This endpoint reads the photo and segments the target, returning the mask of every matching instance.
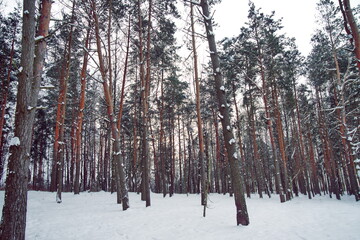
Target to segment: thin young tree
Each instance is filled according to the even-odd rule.
[[[151,202],[150,201],[150,174],[149,151],[148,135],[149,129],[149,98],[150,92],[151,70],[150,52],[151,40],[152,18],[152,0],[149,0],[148,15],[147,43],[146,62],[146,74],[145,81],[143,87],[143,112],[143,134],[142,139],[143,137],[142,155],[143,159],[142,160],[144,165],[143,180],[143,193],[145,197],[146,207],[150,206]]]
[[[71,58],[72,44],[72,39],[74,26],[75,12],[74,14],[75,6],[75,0],[74,0],[72,8],[71,21],[70,31],[67,40],[64,53],[62,66],[61,67],[59,80],[60,86],[57,104],[57,110],[55,128],[53,159],[52,184],[52,191],[57,191],[56,198],[57,203],[62,203],[62,196],[61,196],[63,185],[63,169],[64,163],[65,143],[64,139],[65,129],[65,118],[67,101],[68,81],[70,69]]]
[[[79,194],[80,192],[80,165],[81,143],[81,137],[83,121],[85,104],[86,85],[87,69],[89,54],[88,50],[89,46],[91,33],[90,32],[90,28],[89,28],[86,35],[85,42],[85,47],[83,59],[83,65],[81,71],[80,78],[81,85],[79,105],[76,121],[75,130],[75,169],[74,190],[74,194]]]
[[[194,76],[195,84],[196,103],[197,125],[198,130],[199,148],[200,175],[201,181],[201,205],[206,206],[205,184],[206,184],[205,168],[204,159],[204,144],[203,131],[201,115],[200,106],[200,88],[198,72],[198,59],[196,46],[195,31],[194,15],[193,8],[193,4],[191,1],[190,6],[191,31],[192,50],[193,52]]]

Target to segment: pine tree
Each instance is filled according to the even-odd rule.
[[[10,154],[6,184],[5,202],[3,208],[2,219],[0,229],[0,239],[25,239],[26,216],[27,206],[27,197],[28,171],[30,160],[30,149],[32,137],[32,131],[40,86],[40,81],[41,67],[44,59],[44,55],[46,46],[45,39],[48,33],[51,5],[51,1],[42,1],[37,35],[35,38],[35,1],[23,1],[23,10],[22,51],[20,64],[22,68],[19,74],[19,80],[15,121],[15,127],[14,136],[11,141],[10,145]],[[34,46],[37,40],[37,47]],[[35,53],[39,54],[34,58]]]
[[[230,119],[228,103],[227,102],[220,67],[220,61],[218,56],[214,34],[212,24],[212,18],[209,9],[209,5],[207,0],[202,0],[200,3],[204,20],[209,46],[210,54],[215,82],[214,89],[215,87],[216,94],[218,101],[219,114],[218,115],[221,120],[222,125],[223,129],[223,134],[228,156],[228,160],[230,164],[230,168],[232,184],[232,188],[235,194],[235,201],[237,216],[237,224],[245,225],[249,225],[249,219],[245,200],[243,190],[243,180],[242,178],[240,164],[238,160],[238,155],[236,150],[234,137],[232,131],[227,128],[231,126]]]

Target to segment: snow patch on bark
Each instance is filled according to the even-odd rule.
[[[20,144],[20,139],[17,137],[13,137],[10,141],[9,145],[12,146],[19,146]]]

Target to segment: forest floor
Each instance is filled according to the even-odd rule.
[[[261,199],[254,195],[247,202],[250,219],[250,226],[236,226],[234,199],[228,195],[210,194],[209,199],[209,204],[206,218],[202,217],[203,209],[200,205],[200,195],[183,195],[177,194],[172,197],[163,198],[161,194],[151,194],[152,202],[151,207],[145,208],[145,202],[140,201],[140,195],[130,192],[130,208],[123,213],[121,206],[116,204],[116,195],[105,192],[85,193],[76,196],[71,193],[63,193],[63,201],[60,205],[55,202],[55,193],[30,191],[28,195],[28,208],[26,234],[26,240],[121,240],[125,239],[136,240],[190,240],[203,239],[207,240],[266,239],[286,240],[299,239],[340,239],[345,240],[360,239],[360,202],[355,202],[353,197],[344,196],[342,200],[331,199],[327,196],[318,196],[311,200],[304,196],[297,197],[286,203],[280,203],[277,195],[271,198],[265,197]],[[4,191],[0,191],[0,208],[3,204]]]

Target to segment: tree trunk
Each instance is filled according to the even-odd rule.
[[[151,30],[152,26],[151,22],[152,16],[152,0],[149,0],[149,5],[147,37],[147,41],[146,64],[146,75],[144,83],[142,90],[143,118],[142,145],[142,162],[144,166],[143,171],[143,192],[146,203],[146,207],[151,206],[150,195],[150,178],[149,155],[149,144],[148,139],[149,123],[149,96],[150,92],[151,70],[150,58]]]
[[[337,55],[337,51],[331,34],[330,33],[330,38],[332,46],[333,57],[335,65],[336,71],[336,78],[337,82],[334,83],[334,100],[336,106],[340,105],[341,109],[337,107],[336,112],[339,123],[339,130],[341,139],[342,147],[342,154],[344,157],[349,175],[351,189],[349,193],[354,194],[356,201],[360,200],[359,186],[358,182],[356,178],[356,170],[354,162],[354,157],[351,153],[351,146],[348,141],[348,137],[346,115],[344,92],[345,85],[341,81],[341,77],[340,68]],[[360,47],[360,43],[356,43],[356,39],[354,36],[355,40],[355,52],[357,56],[358,53],[357,59],[360,59]],[[358,34],[356,23],[354,28],[356,28],[357,34],[357,41],[360,41]],[[344,0],[345,7],[346,9],[347,4],[349,8],[348,0]],[[341,87],[339,86],[343,86],[338,94],[337,87]],[[360,67],[360,62],[357,60],[358,67]],[[346,11],[348,15],[348,12],[352,9]],[[353,23],[355,23],[354,20],[353,18]],[[356,44],[359,44],[358,47]],[[343,170],[346,171],[346,169]]]
[[[300,157],[302,162],[305,166],[305,167],[304,171],[306,176],[307,182],[307,187],[309,199],[311,199],[310,188],[310,182],[307,180],[309,179],[308,174],[309,164],[310,160],[309,159],[305,157],[305,147],[303,137],[303,133],[301,125],[300,111],[299,110],[296,85],[295,81],[293,81],[293,88],[295,104],[296,116],[296,122],[299,139],[300,147],[299,146],[300,153]]]
[[[320,94],[318,88],[316,88],[316,98],[318,109],[318,119],[320,131],[320,138],[321,138],[324,157],[324,164],[327,175],[327,177],[330,181],[330,190],[329,188],[330,196],[330,198],[332,193],[334,193],[335,194],[337,199],[340,200],[340,196],[339,189],[336,183],[337,182],[336,175],[336,170],[334,165],[335,163],[333,156],[333,153],[331,148],[330,143],[328,132],[328,130],[325,118],[323,115],[323,110],[321,104]]]
[[[240,115],[238,107],[236,97],[235,86],[234,84],[232,85],[233,91],[233,100],[234,102],[236,115],[237,123],[236,130],[237,128],[238,142],[241,160],[243,163],[243,168],[242,170],[244,174],[245,179],[244,180],[246,189],[247,197],[251,198],[250,197],[250,191],[248,191],[249,187],[248,178],[248,174],[249,176],[246,166],[245,157],[243,147],[241,132],[241,124]]]
[[[200,5],[201,5],[206,29],[213,71],[214,71],[215,85],[215,90],[217,97],[219,109],[220,112],[218,116],[220,117],[223,129],[223,134],[231,170],[231,175],[232,189],[235,194],[235,200],[237,219],[237,225],[249,225],[249,218],[245,201],[243,189],[243,181],[241,173],[240,163],[238,159],[238,155],[236,151],[236,146],[233,134],[230,127],[231,126],[230,121],[229,106],[228,108],[223,84],[222,75],[220,71],[220,60],[217,51],[216,47],[216,43],[213,31],[212,20],[207,0],[201,0]]]
[[[354,48],[354,53],[356,57],[356,62],[359,73],[360,73],[360,60],[359,62],[360,56],[360,38],[359,29],[354,17],[352,11],[349,0],[339,0],[339,4],[343,15],[345,28],[348,35],[351,34],[352,36],[351,42],[354,44],[355,50]],[[349,28],[350,25],[350,30]]]
[[[84,112],[85,105],[86,83],[86,79],[88,59],[89,56],[88,51],[90,40],[90,27],[87,31],[87,33],[85,42],[85,46],[86,50],[84,50],[83,63],[82,69],[80,74],[81,82],[81,88],[78,113],[76,121],[75,138],[75,169],[74,190],[74,194],[79,194],[80,192],[80,165],[81,143],[81,139],[82,127]]]
[[[275,176],[275,180],[276,190],[278,194],[279,192],[280,202],[285,202],[285,196],[284,198],[285,191],[284,187],[281,185],[280,172],[280,165],[278,157],[277,150],[275,144],[273,129],[272,122],[269,109],[267,95],[268,91],[268,87],[266,83],[265,75],[265,71],[263,61],[262,47],[259,41],[259,37],[258,34],[257,29],[255,29],[256,41],[259,50],[258,51],[258,63],[260,68],[260,72],[262,84],[262,95],[265,111],[266,123],[268,132],[270,139],[271,147],[273,155],[274,164],[275,170],[274,174]]]
[[[193,8],[193,4],[191,1],[190,6],[191,31],[192,41],[193,60],[194,64],[194,76],[196,91],[196,105],[197,123],[199,143],[199,157],[200,167],[201,189],[201,205],[206,205],[205,187],[206,183],[205,167],[204,160],[204,148],[203,129],[201,116],[200,105],[200,87],[198,73],[197,53],[195,35],[194,17]]]
[[[160,165],[161,171],[161,181],[163,197],[166,197],[167,191],[166,185],[165,170],[166,172],[165,163],[165,153],[164,148],[165,150],[164,143],[164,121],[163,117],[164,113],[164,89],[163,85],[164,79],[164,70],[161,70],[160,91],[161,93],[159,105],[159,115],[160,125],[159,144],[159,151],[160,161],[161,167]]]
[[[94,20],[95,24],[95,30],[97,50],[99,60],[100,72],[101,74],[105,100],[107,105],[107,112],[110,123],[111,133],[114,140],[114,159],[116,162],[116,166],[118,170],[119,176],[122,199],[123,210],[129,209],[129,202],[128,191],[126,185],[125,173],[124,169],[123,160],[121,156],[120,138],[120,134],[117,128],[117,124],[114,117],[114,113],[112,97],[108,83],[108,78],[107,80],[105,65],[102,53],[102,49],[99,28],[99,23],[98,16],[96,12],[96,5],[95,0],[91,0],[91,6]]]
[[[284,184],[283,186],[285,193],[286,199],[287,201],[291,199],[291,190],[290,190],[288,174],[287,159],[285,147],[284,135],[281,116],[280,109],[279,110],[280,107],[278,101],[277,87],[275,83],[273,81],[272,88],[272,96],[274,103],[274,111],[276,126],[277,135],[279,147],[280,155],[283,165]]]
[[[125,59],[123,76],[122,83],[120,100],[118,117],[117,126],[117,127],[120,133],[121,127],[122,118],[123,110],[123,106],[125,94],[125,87],[126,79],[128,64],[128,59],[130,43],[130,34],[131,26],[130,15],[129,18],[129,23],[127,37],[127,42]]]
[[[42,67],[46,46],[45,38],[40,39],[35,49],[35,0],[27,0],[22,2],[24,11],[23,16],[21,65],[22,69],[19,74],[19,79],[16,108],[14,137],[11,142],[8,169],[8,174],[6,180],[5,197],[0,228],[0,240],[21,240],[25,239],[26,218],[27,206],[27,193],[28,175],[30,160],[29,160],[34,119],[40,85]],[[52,1],[43,0],[40,12],[39,26],[37,36],[47,37],[50,17],[51,5]],[[36,58],[33,57],[36,52]]]
[[[61,195],[63,185],[63,172],[64,160],[65,144],[64,137],[66,105],[67,97],[67,83],[69,75],[71,54],[72,46],[72,42],[73,24],[71,26],[67,42],[65,48],[63,63],[61,69],[59,83],[60,81],[60,90],[58,98],[57,106],[57,110],[54,141],[53,160],[52,191],[57,190],[56,200],[58,204],[62,202]],[[71,22],[74,23],[74,17],[75,1],[73,2]]]
[[[314,190],[313,190],[315,194],[321,194],[319,184],[317,170],[317,168],[315,160],[315,153],[312,140],[312,136],[309,127],[308,128],[308,132],[307,136],[309,149],[308,152],[310,162],[311,170],[311,175],[312,185]]]

